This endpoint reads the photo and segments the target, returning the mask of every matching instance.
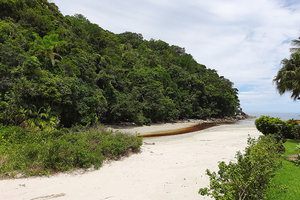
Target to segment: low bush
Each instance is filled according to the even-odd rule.
[[[297,145],[296,146],[295,150],[298,151],[300,151],[300,143]]]
[[[272,134],[279,140],[283,138],[287,138],[291,139],[295,138],[295,132],[296,134],[298,128],[295,123],[288,123],[284,121],[280,120],[280,118],[276,118],[267,116],[262,116],[254,121],[257,129],[265,135]]]
[[[37,175],[48,174],[51,172],[63,171],[70,170],[74,168],[87,168],[93,166],[97,169],[101,166],[103,159],[116,159],[130,151],[137,152],[142,144],[142,139],[136,135],[130,135],[118,132],[106,131],[101,128],[78,128],[36,132],[26,131],[20,127],[6,127],[0,125],[0,178],[12,177],[20,173],[26,176],[31,175]]]
[[[244,155],[238,151],[236,155],[237,163],[231,163],[227,164],[224,162],[219,162],[219,169],[218,173],[214,172],[206,171],[210,179],[210,187],[202,188],[199,190],[199,194],[213,197],[217,200],[254,200],[264,198],[266,189],[270,179],[274,175],[275,169],[281,164],[280,154],[281,144],[277,142],[275,138],[271,135],[266,136],[260,136],[257,140],[250,138],[248,140],[248,147],[246,147]]]

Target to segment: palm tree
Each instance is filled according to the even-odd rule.
[[[292,40],[291,43],[292,46],[296,46],[296,48],[290,48],[290,52],[294,52],[292,53],[297,52],[299,52],[300,50],[300,38],[299,36],[298,40]]]
[[[294,51],[296,52],[291,54],[290,59],[286,59],[286,58],[281,61],[282,67],[279,71],[278,70],[277,76],[274,77],[273,82],[275,82],[277,91],[278,91],[280,95],[282,95],[286,92],[292,92],[291,98],[294,100],[298,99],[300,94],[300,52],[298,51]]]
[[[57,56],[61,58],[62,60],[62,58],[59,54],[54,52],[54,49],[58,47],[61,44],[65,43],[65,41],[58,41],[58,35],[56,34],[47,35],[42,38],[42,39],[36,34],[34,34],[36,38],[36,39],[32,44],[33,48],[34,56],[44,55],[46,59],[51,59],[53,67],[55,64],[55,56]]]

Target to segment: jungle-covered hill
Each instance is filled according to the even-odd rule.
[[[45,0],[0,0],[0,122],[4,125],[17,125],[42,128],[58,124],[68,127],[76,124],[111,123],[122,121],[131,121],[141,125],[157,121],[187,118],[197,118],[231,116],[240,112],[239,101],[237,95],[238,91],[230,80],[218,75],[216,71],[196,62],[191,55],[186,53],[184,48],[169,44],[163,41],[152,39],[148,41],[143,38],[142,34],[127,32],[119,34],[115,34],[92,23],[80,13],[73,16],[63,16],[56,5]]]

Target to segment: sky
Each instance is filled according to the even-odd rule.
[[[293,101],[288,93],[280,97],[272,81],[281,67],[281,60],[290,56],[289,48],[291,48],[290,41],[300,36],[300,0],[294,0],[183,0],[100,0],[51,0],[56,4],[63,15],[83,14],[91,23],[97,24],[104,29],[117,34],[128,31],[136,33],[141,33],[146,40],[155,39],[164,41],[171,45],[176,45],[185,48],[187,53],[191,54],[198,63],[203,64],[208,68],[217,70],[219,75],[229,79],[239,91],[239,98],[243,112],[290,113],[300,112],[300,101]]]

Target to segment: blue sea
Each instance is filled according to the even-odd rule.
[[[287,120],[291,119],[300,120],[300,113],[270,113],[266,112],[262,113],[254,112],[247,112],[246,114],[250,115],[251,116],[256,116],[256,119],[251,119],[241,120],[237,122],[236,123],[236,124],[247,125],[254,125],[255,120],[261,116],[262,115],[269,115],[271,117],[278,117],[282,120]]]

